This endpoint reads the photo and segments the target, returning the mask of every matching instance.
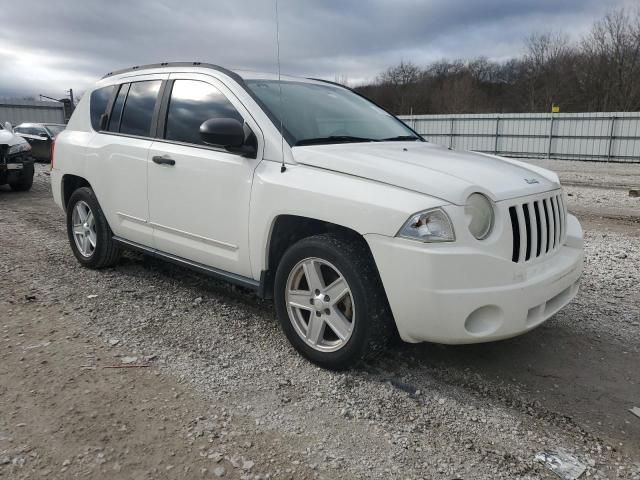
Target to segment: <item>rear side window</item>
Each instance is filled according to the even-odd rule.
[[[90,100],[90,111],[91,123],[94,130],[98,131],[100,128],[100,117],[106,112],[107,106],[115,86],[108,86],[93,91]]]
[[[161,84],[161,80],[131,83],[125,103],[120,126],[120,133],[139,136],[150,136],[150,130],[154,109],[158,94]]]
[[[219,89],[205,82],[194,80],[176,80],[173,85],[167,114],[165,139],[194,144],[203,144],[199,131],[200,125],[207,120],[213,118],[233,118],[243,123],[242,117]]]
[[[118,132],[120,128],[121,117],[123,108],[129,87],[129,84],[122,84],[119,89],[118,95],[115,101],[110,115],[109,122],[107,130],[113,132]]]

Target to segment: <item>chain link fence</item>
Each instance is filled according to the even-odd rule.
[[[631,163],[640,163],[640,112],[598,112],[594,113],[518,114],[476,114],[400,116],[400,118],[429,141],[457,149],[474,150],[511,157],[542,158]]]

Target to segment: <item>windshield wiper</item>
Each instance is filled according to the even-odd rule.
[[[322,144],[343,143],[371,142],[376,142],[380,140],[374,139],[361,137],[342,135],[337,135],[333,136],[323,137],[303,139],[296,142],[295,146],[310,145]]]
[[[414,135],[406,135],[402,136],[399,136],[381,139],[380,141],[418,141],[422,140],[418,137]]]

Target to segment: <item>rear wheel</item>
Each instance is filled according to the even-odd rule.
[[[113,240],[113,234],[92,189],[87,187],[83,187],[76,190],[71,196],[67,208],[67,232],[72,250],[78,261],[84,266],[97,269],[114,265],[118,260],[121,254],[120,250]]]
[[[33,183],[34,173],[34,168],[33,164],[24,166],[17,180],[9,182],[10,187],[14,191],[27,191],[31,189]]]
[[[275,287],[275,300],[277,313],[283,329],[289,340],[298,352],[316,364],[331,369],[342,369],[352,367],[382,350],[390,334],[391,322],[385,294],[371,255],[365,245],[357,240],[349,240],[333,234],[323,234],[304,239],[291,246],[284,255],[276,272]]]

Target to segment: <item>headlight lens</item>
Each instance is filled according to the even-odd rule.
[[[397,236],[416,240],[424,242],[440,242],[455,241],[455,236],[452,224],[447,214],[442,209],[438,208],[418,213],[411,217],[400,230]]]
[[[30,144],[25,142],[26,143],[22,143],[14,145],[10,147],[9,148],[7,154],[10,155],[16,154],[22,152],[28,151],[32,150]]]
[[[492,203],[485,195],[478,193],[473,193],[468,198],[464,210],[467,223],[470,232],[476,239],[481,240],[487,238],[493,229],[494,221],[494,211]]]

